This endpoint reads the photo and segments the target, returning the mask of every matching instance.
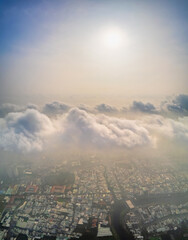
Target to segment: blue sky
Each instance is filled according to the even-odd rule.
[[[50,10],[50,14],[52,13],[59,12],[60,8],[66,8],[70,1],[63,0],[59,1],[55,0],[56,1],[18,0],[0,0],[0,30],[1,34],[0,43],[1,52],[8,52],[12,50],[12,46],[18,42],[27,42],[30,44],[36,36],[32,36],[32,33],[37,34],[41,27],[40,24],[44,22],[50,20],[48,19],[54,16],[49,16],[47,12]],[[86,3],[91,2],[93,5],[98,6],[98,17],[104,14],[108,15],[109,14],[108,18],[112,17],[115,18],[121,18],[123,14],[135,9],[133,8],[137,5],[144,5],[153,8],[160,8],[161,12],[165,12],[170,21],[171,20],[175,22],[180,30],[181,35],[179,37],[186,45],[188,40],[188,2],[185,0],[179,0],[147,1],[141,1],[143,3],[139,4],[140,1],[100,1],[95,1],[85,1]],[[70,17],[72,12],[68,12],[66,18]],[[92,16],[92,12],[88,12],[90,16],[90,13]],[[40,30],[45,31],[45,28]]]

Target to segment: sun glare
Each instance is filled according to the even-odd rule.
[[[114,28],[107,30],[109,31],[104,32],[103,38],[103,42],[105,46],[111,48],[115,48],[120,47],[120,46],[122,43],[123,38],[122,36],[122,32],[118,29],[112,29]]]

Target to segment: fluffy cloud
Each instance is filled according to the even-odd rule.
[[[98,111],[104,113],[113,113],[118,111],[115,107],[108,105],[103,103],[103,104],[98,105],[94,108]]]
[[[21,112],[27,109],[27,108],[34,109],[38,109],[38,106],[33,104],[28,104],[26,107],[24,106],[17,105],[9,103],[3,103],[5,104],[1,104],[0,107],[0,116],[1,118],[6,116],[8,113],[15,112]]]
[[[165,112],[166,109],[171,112],[176,114],[187,115],[188,115],[188,95],[180,94],[170,101],[167,101],[162,104],[162,108]]]
[[[143,119],[142,124],[145,128],[149,130],[149,132],[153,132],[152,131],[156,132],[161,135],[168,137],[172,138],[170,139],[185,141],[183,142],[188,142],[188,126],[187,119],[180,119],[180,121],[176,121],[172,119],[166,118],[162,117],[164,116],[155,115],[153,116],[147,117]]]
[[[91,112],[94,110],[92,108],[84,104],[80,104],[76,107],[79,108],[81,110],[83,110],[87,112]]]
[[[43,112],[48,115],[50,116],[55,115],[61,114],[67,112],[70,108],[70,106],[66,104],[60,102],[54,101],[55,102],[45,104],[45,106],[43,108]]]
[[[101,114],[92,114],[78,108],[72,108],[67,113],[60,115],[56,119],[52,119],[35,109],[28,109],[23,112],[11,113],[7,114],[5,118],[0,118],[0,148],[4,150],[28,152],[45,150],[45,147],[56,145],[63,147],[68,145],[73,146],[78,145],[100,147],[100,148],[113,147],[130,148],[146,146],[153,146],[156,138],[163,135],[168,138],[188,142],[188,120],[183,118],[177,121],[157,115],[148,116],[138,120],[130,120],[123,118],[111,117]]]
[[[150,103],[144,103],[140,101],[133,101],[133,103],[131,107],[130,108],[131,111],[137,111],[147,113],[155,113],[156,115],[157,111],[154,105]]]
[[[130,148],[132,147],[146,145],[152,143],[152,139],[149,133],[146,129],[141,126],[138,126],[135,121],[131,120],[121,119],[110,117],[103,115],[97,115],[89,114],[84,111],[74,108],[68,114],[65,121],[65,130],[63,134],[66,140],[72,141],[78,141],[82,143],[93,144],[97,146],[117,146]]]
[[[42,114],[36,110],[32,109],[29,109],[24,112],[10,113],[3,119],[1,119],[0,124],[0,148],[6,150],[17,150],[25,152],[35,151],[39,151],[43,149],[43,145],[45,137],[48,137],[54,130],[54,128],[51,121],[46,115]]]
[[[109,146],[130,148],[133,147],[147,145],[152,143],[152,139],[148,131],[143,127],[137,125],[135,121],[109,117],[104,115],[93,115],[77,108],[73,108],[66,114],[53,121],[45,115],[33,109],[29,109],[22,113],[9,113],[5,118],[0,121],[1,126],[0,135],[0,145],[1,149],[10,150],[18,150],[28,152],[37,150],[38,151],[43,149],[45,142],[48,142],[53,136],[59,144],[88,144],[97,147],[109,147]]]
[[[16,104],[4,103],[6,104],[1,104],[0,107],[0,117],[4,117],[5,116],[10,112],[16,112],[23,111],[25,108],[21,106],[15,105]]]

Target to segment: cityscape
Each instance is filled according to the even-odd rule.
[[[56,237],[56,239],[78,239],[85,236],[89,239],[108,237],[112,237],[106,239],[122,239],[120,231],[116,225],[118,220],[125,234],[130,237],[126,239],[163,239],[162,236],[168,233],[176,239],[186,239],[188,222],[188,178],[187,171],[182,168],[178,168],[174,165],[170,166],[152,163],[148,160],[141,163],[137,160],[131,162],[127,160],[114,163],[108,164],[92,156],[87,163],[83,161],[73,161],[70,163],[64,162],[60,164],[49,166],[43,169],[42,166],[36,169],[26,163],[20,167],[20,164],[8,167],[7,176],[14,180],[10,185],[1,181],[0,192],[2,208],[1,209],[1,239],[7,237],[14,238],[20,234],[26,234],[29,239],[42,238],[46,236]],[[184,229],[180,235],[180,229]],[[115,211],[116,208],[120,209]],[[120,211],[119,215],[116,214]]]

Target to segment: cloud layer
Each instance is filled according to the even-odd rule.
[[[53,121],[50,118],[36,110],[32,109],[28,109],[21,113],[10,113],[3,119],[1,119],[0,142],[0,148],[6,150],[17,150],[25,152],[37,151],[41,151],[47,142],[51,141],[52,138],[62,145],[69,144],[89,145],[97,147],[121,147],[130,148],[138,146],[148,145],[152,144],[152,138],[147,129],[141,126],[137,125],[135,121],[110,117],[103,115],[93,115],[77,108],[72,108],[68,113]]]
[[[108,116],[103,114],[96,114],[77,108],[71,108],[67,105],[66,105],[55,102],[51,104],[46,104],[42,111],[43,113],[33,107],[28,106],[28,108],[19,112],[9,112],[4,118],[0,118],[0,149],[8,151],[18,151],[25,152],[42,151],[50,147],[52,148],[57,145],[62,147],[71,146],[89,146],[99,148],[120,148],[131,148],[147,146],[151,147],[155,145],[157,139],[163,137],[178,141],[188,142],[188,123],[185,117],[178,120],[174,120],[163,116],[154,114],[145,116],[137,120],[133,120],[117,117]],[[146,111],[153,114],[156,109],[148,104],[144,105],[139,103],[140,104],[133,104]],[[44,108],[49,110],[48,115],[44,114]],[[58,116],[54,119],[49,116],[54,115]]]

